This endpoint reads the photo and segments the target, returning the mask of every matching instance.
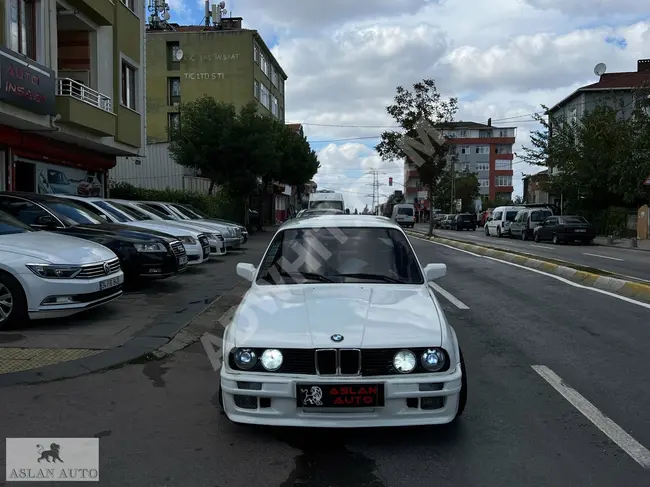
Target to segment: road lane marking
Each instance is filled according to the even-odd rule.
[[[560,377],[547,367],[542,365],[532,365],[533,370],[539,375],[572,405],[624,451],[635,461],[644,468],[650,469],[650,451],[638,442],[631,436],[574,389],[567,385]]]
[[[624,261],[624,259],[616,258],[602,255],[596,254],[587,253],[583,253],[583,255],[595,257],[612,260],[619,261]]]
[[[552,247],[549,247],[541,245],[536,245],[535,247],[551,250],[556,250]]]
[[[428,284],[432,289],[440,294],[444,297],[450,302],[458,308],[466,310],[470,308],[450,293],[437,284],[432,282]]]
[[[541,275],[547,276],[574,287],[587,290],[605,295],[648,309],[650,309],[650,304],[635,300],[631,298],[600,289],[579,284],[562,277],[518,264],[506,261],[496,258],[477,254],[473,252],[458,248],[438,242],[416,237],[410,237],[422,241],[441,246],[476,257],[494,261],[499,263],[508,265],[529,271]]]

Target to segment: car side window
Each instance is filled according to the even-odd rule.
[[[556,224],[556,220],[558,219],[552,217],[548,217],[544,222],[544,226],[551,226]]]
[[[173,215],[172,214],[168,209],[160,205],[153,204],[147,203],[142,203],[142,205],[146,208],[144,209],[152,208],[169,216]]]
[[[52,217],[49,213],[37,205],[31,202],[12,198],[3,195],[0,199],[0,209],[4,211],[27,225],[32,225],[36,224],[36,220],[41,217],[45,216]]]
[[[495,212],[494,214],[493,212],[492,219],[493,221],[497,221],[501,220],[502,214],[502,212]]]

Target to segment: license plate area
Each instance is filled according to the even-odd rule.
[[[370,408],[383,407],[385,404],[385,397],[384,384],[375,384],[297,384],[296,387],[297,407],[302,408]]]
[[[576,229],[575,231],[579,233],[585,233],[586,231],[586,229]]]
[[[188,257],[186,256],[182,256],[178,258],[178,264],[181,266],[183,266],[187,264],[188,262]]]
[[[101,281],[100,280],[99,286],[99,290],[101,291],[115,287],[123,283],[123,277],[121,276],[117,276],[112,278]]]
[[[209,256],[210,252],[210,248],[208,245],[207,247],[203,247],[203,257],[205,258]]]

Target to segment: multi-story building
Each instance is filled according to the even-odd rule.
[[[287,76],[257,31],[242,28],[242,17],[221,18],[219,24],[203,26],[184,26],[166,23],[150,25],[147,31],[147,140],[152,143],[169,140],[169,127],[180,122],[179,104],[206,95],[212,96],[218,101],[232,103],[238,108],[252,101],[258,101],[260,110],[285,122],[285,84]]]
[[[457,160],[455,172],[469,171],[477,174],[480,186],[480,193],[483,200],[496,201],[508,201],[512,198],[513,186],[513,148],[516,137],[516,127],[493,127],[489,119],[487,124],[472,122],[456,122],[446,123],[436,128],[441,133],[448,138],[448,143],[453,145],[453,150]],[[426,190],[424,183],[420,181],[417,169],[413,164],[406,163],[404,171],[405,191],[407,201],[417,201],[418,192]]]
[[[78,194],[103,194],[106,190],[106,171],[115,165],[116,156],[139,155],[144,143],[144,7],[138,0],[0,0],[0,190],[19,190],[41,192],[62,192]]]

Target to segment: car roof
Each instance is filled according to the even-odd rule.
[[[0,193],[0,195],[14,196],[30,200],[37,201],[59,201],[60,203],[60,198],[52,195],[47,195],[27,192],[13,191],[5,191]]]
[[[306,228],[333,227],[364,227],[387,228],[402,229],[399,225],[387,218],[382,216],[368,215],[356,215],[339,214],[335,215],[330,215],[316,216],[311,218],[303,219],[289,220],[282,226],[282,230]]]

